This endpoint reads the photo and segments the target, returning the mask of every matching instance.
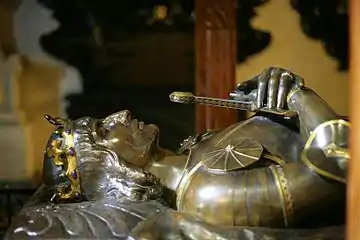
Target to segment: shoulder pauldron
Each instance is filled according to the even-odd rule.
[[[343,120],[331,120],[320,125],[312,132],[304,148],[302,155],[302,161],[310,168],[318,174],[324,177],[337,181],[345,183],[346,181],[347,164],[349,157],[348,142],[350,123]]]

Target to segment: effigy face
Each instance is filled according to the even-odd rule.
[[[130,163],[140,167],[144,167],[148,163],[152,156],[151,155],[158,146],[159,129],[154,124],[147,124],[137,119],[132,119],[129,111],[125,110],[112,114],[99,123],[95,128],[98,136],[97,143],[113,150],[116,154],[120,156]]]
[[[129,111],[122,111],[111,115],[104,119],[82,118],[75,120],[56,119],[49,116],[45,116],[49,122],[57,126],[50,138],[45,150],[44,163],[44,182],[47,189],[54,192],[54,199],[69,201],[84,199],[89,201],[111,196],[119,197],[124,196],[137,199],[160,196],[162,187],[157,178],[150,173],[144,171],[135,165],[146,164],[152,156],[151,154],[157,146],[158,128],[154,125],[147,125],[135,119],[131,120]]]
[[[140,222],[151,216],[167,209],[162,203],[163,187],[158,179],[153,175],[130,163],[137,162],[147,163],[152,157],[152,152],[157,149],[158,128],[154,125],[147,125],[135,119],[131,119],[129,111],[120,111],[103,119],[83,118],[73,120],[54,118],[46,116],[47,121],[57,126],[50,137],[45,150],[44,163],[44,186],[33,196],[34,201],[26,205],[8,231],[7,239],[28,238],[104,238],[113,238],[126,239],[133,228]]]

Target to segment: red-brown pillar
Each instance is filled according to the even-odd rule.
[[[236,60],[236,0],[196,0],[196,94],[202,96],[227,98],[229,93],[235,88]],[[225,127],[237,121],[237,111],[216,107],[200,106],[196,106],[196,132],[202,132],[207,129],[216,129]]]
[[[347,205],[347,240],[360,240],[360,111],[359,107],[360,97],[360,41],[360,0],[350,0],[349,8],[350,28],[350,87],[351,85],[350,120],[352,125],[350,143],[350,150],[351,160],[349,163]]]

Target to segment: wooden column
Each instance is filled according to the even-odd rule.
[[[6,1],[0,1],[0,49],[6,57],[10,56],[10,55],[15,53],[17,50],[16,42],[15,39],[13,26],[14,22],[14,16],[17,10],[21,3],[21,1],[15,0],[8,1],[10,0]]]
[[[229,93],[234,90],[235,86],[236,48],[236,0],[196,0],[196,94],[202,96],[216,97],[223,98],[227,98]],[[196,131],[201,132],[207,129],[215,129],[225,127],[237,121],[237,111],[216,107],[200,106],[196,106]]]
[[[350,0],[349,8],[350,28],[350,79],[351,93],[350,120],[352,124],[350,143],[350,148],[351,160],[349,163],[347,205],[347,240],[360,240],[360,110],[359,106],[360,98],[360,27],[360,0]]]

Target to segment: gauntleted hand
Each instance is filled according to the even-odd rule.
[[[270,67],[270,68],[263,70],[261,74],[257,76],[250,80],[243,82],[238,85],[236,90],[229,95],[235,100],[248,101],[253,101],[256,105],[257,109],[262,109],[262,108],[278,110],[287,109],[287,105],[286,103],[288,95],[290,91],[296,88],[302,88],[304,85],[304,80],[300,77],[285,69],[280,68]]]

